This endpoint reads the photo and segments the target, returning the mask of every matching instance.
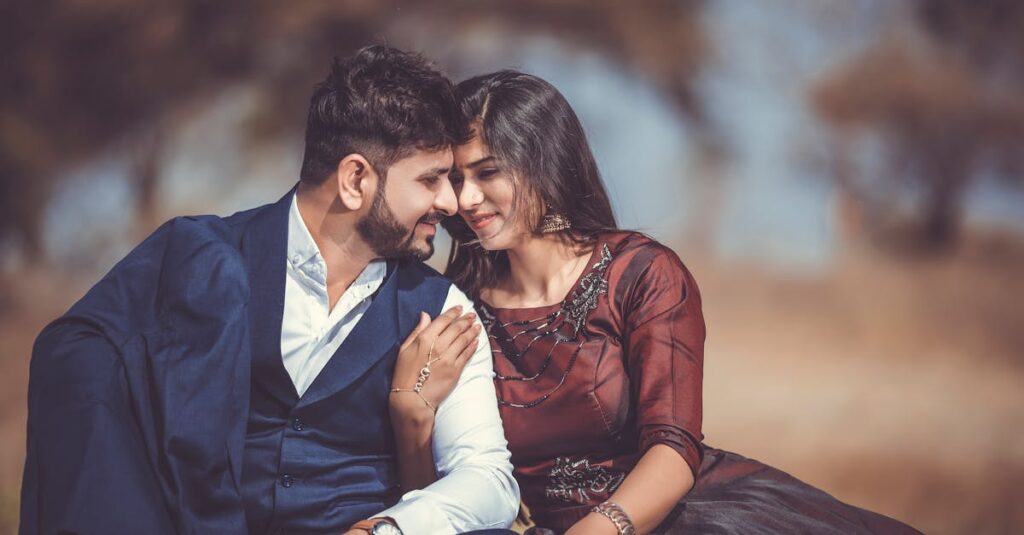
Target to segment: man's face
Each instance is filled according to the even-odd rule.
[[[436,151],[416,151],[411,155],[395,162],[387,171],[383,186],[377,188],[370,210],[357,224],[357,231],[378,256],[388,259],[412,258],[424,261],[434,253],[433,241],[436,234],[436,226],[443,218],[455,214],[457,207],[457,201],[448,177],[453,161],[452,151],[447,149]]]

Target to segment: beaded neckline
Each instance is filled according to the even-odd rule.
[[[499,398],[500,405],[518,408],[531,408],[542,403],[563,386],[575,363],[586,337],[581,332],[589,313],[597,307],[598,298],[609,290],[606,273],[613,256],[607,244],[599,246],[599,258],[581,276],[574,288],[560,304],[550,306],[558,306],[557,310],[531,319],[498,322],[491,310],[503,310],[483,303],[480,307],[481,318],[490,339],[494,341],[492,347],[495,358],[504,358],[514,366],[530,351],[535,342],[547,338],[555,340],[541,365],[533,375],[508,375],[496,374],[496,381],[517,382],[534,381],[541,377],[551,364],[555,350],[561,344],[575,344],[560,380],[552,389],[527,403],[515,403]],[[514,341],[523,336],[531,336],[523,350],[514,351]],[[550,307],[537,307],[543,310]]]

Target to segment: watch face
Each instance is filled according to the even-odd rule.
[[[393,524],[386,522],[380,522],[375,525],[372,531],[372,535],[403,535],[403,531]]]

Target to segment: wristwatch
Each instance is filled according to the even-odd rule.
[[[372,535],[403,535],[403,531],[396,525],[392,519],[388,518],[374,518],[361,521],[352,526],[352,529],[359,529],[367,531]]]
[[[383,520],[375,524],[371,530],[371,535],[403,535],[402,530],[395,524],[391,521],[387,520]]]

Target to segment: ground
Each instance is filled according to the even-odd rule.
[[[952,255],[939,258],[899,258],[851,246],[828,272],[795,276],[752,265],[723,264],[682,246],[675,247],[699,280],[708,327],[704,394],[706,443],[770,463],[848,502],[898,518],[929,534],[1002,534],[1024,530],[1024,512],[1017,506],[1024,496],[1024,360],[1024,309],[1018,301],[1024,294],[1024,246],[1015,238],[991,236],[969,240]],[[6,276],[4,308],[0,313],[0,363],[5,371],[0,379],[0,533],[15,533],[24,448],[25,404],[31,343],[44,324],[64,311],[87,287],[87,282],[42,268]]]

